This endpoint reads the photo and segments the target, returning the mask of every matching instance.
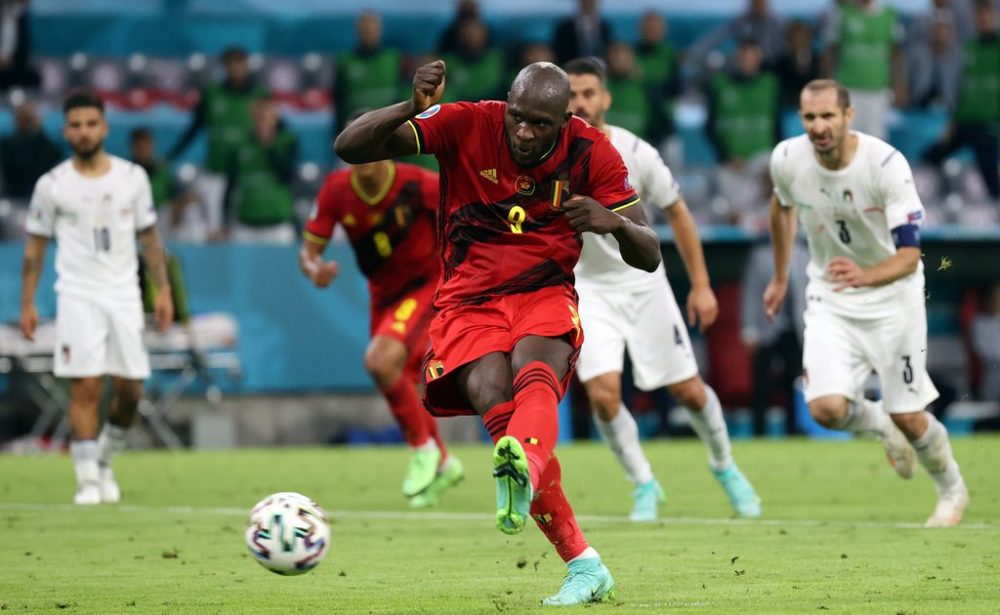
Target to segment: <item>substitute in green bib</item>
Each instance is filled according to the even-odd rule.
[[[378,108],[396,102],[402,73],[402,55],[395,49],[383,47],[383,25],[381,16],[373,11],[365,11],[358,17],[356,24],[357,46],[354,51],[343,53],[336,58],[336,74],[334,90],[334,105],[338,129],[344,126],[347,119],[360,108]]]
[[[607,49],[608,56],[607,71],[607,88],[612,97],[613,105],[607,112],[607,121],[625,129],[645,139],[650,139],[654,123],[654,103],[637,67],[632,46],[626,43],[611,43]]]
[[[152,131],[146,127],[136,127],[129,134],[130,152],[129,159],[143,168],[149,177],[152,190],[153,204],[157,211],[157,226],[161,236],[167,239],[189,242],[204,242],[207,238],[208,230],[203,208],[199,206],[199,199],[194,193],[183,189],[168,164],[156,156],[156,144]]]
[[[991,198],[1000,202],[1000,161],[997,156],[1000,151],[1000,44],[998,10],[993,0],[978,0],[975,9],[976,37],[967,43],[964,50],[964,67],[962,72],[957,105],[952,120],[943,136],[924,156],[925,161],[939,165],[954,151],[967,146],[972,149],[978,167]]]
[[[249,143],[234,154],[231,160],[227,203],[234,219],[230,236],[235,242],[254,243],[285,244],[295,243],[297,234],[294,223],[294,198],[291,184],[296,164],[298,144],[295,136],[280,119],[276,105],[271,100],[257,102],[253,110],[254,126]]]
[[[656,144],[673,133],[675,129],[673,120],[674,110],[673,102],[680,93],[680,78],[679,55],[667,39],[667,23],[664,17],[655,11],[649,11],[641,17],[639,31],[640,39],[635,48],[635,61],[649,97],[653,110],[653,120],[647,139]]]
[[[207,151],[203,169],[195,184],[195,190],[205,208],[209,234],[217,238],[223,229],[223,200],[225,195],[227,166],[232,153],[245,145],[252,130],[251,108],[255,102],[265,97],[266,93],[255,85],[251,79],[247,51],[238,47],[230,47],[223,52],[221,58],[225,71],[223,82],[211,84],[203,90],[191,121],[186,130],[168,153],[168,161],[173,162],[186,150],[198,134],[205,131],[207,139]]]
[[[498,48],[489,46],[489,33],[485,24],[479,18],[470,18],[460,23],[457,32],[457,47],[454,52],[444,54],[443,58],[447,64],[448,78],[447,88],[443,102],[474,101],[502,98],[506,91],[508,83],[506,78],[503,52]]]
[[[778,79],[769,71],[762,70],[763,51],[755,39],[742,40],[735,54],[732,70],[716,74],[711,80],[709,88],[709,113],[707,125],[708,135],[715,147],[721,165],[717,175],[720,193],[729,204],[731,211],[723,212],[724,222],[753,226],[755,213],[759,214],[759,201],[767,196],[764,186],[769,154],[774,145],[780,140],[780,106]]]
[[[893,8],[878,0],[847,0],[834,8],[827,23],[828,30],[825,35],[827,46],[824,61],[824,73],[838,81],[848,88],[854,110],[853,128],[883,140],[887,139],[889,107],[894,103],[901,107],[905,105],[907,91],[905,61],[902,50],[903,29]]]

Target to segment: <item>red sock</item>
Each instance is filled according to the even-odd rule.
[[[515,411],[507,428],[507,435],[514,437],[522,444],[529,462],[532,484],[538,490],[541,476],[553,453],[558,436],[558,404],[562,393],[560,383],[553,370],[544,362],[534,361],[522,368],[513,380],[513,388]]]
[[[443,460],[445,456],[445,448],[438,432],[436,421],[424,408],[413,381],[405,377],[400,377],[392,387],[381,391],[388,403],[390,409],[401,429],[405,440],[412,447],[417,447],[426,444],[429,439],[433,438],[441,451]]]
[[[576,521],[571,507],[561,486],[561,467],[557,458],[553,455],[541,477],[541,484],[537,490],[530,511],[539,528],[554,547],[562,559],[567,562],[581,554],[589,545]]]
[[[488,432],[494,444],[506,433],[509,421],[514,411],[514,401],[508,401],[496,405],[489,409],[482,417],[482,421]]]

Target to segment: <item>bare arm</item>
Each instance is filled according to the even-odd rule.
[[[788,280],[791,254],[795,236],[796,222],[794,207],[785,207],[781,205],[776,197],[772,195],[770,209],[770,221],[771,237],[775,266],[774,274],[764,293],[764,306],[767,317],[770,321],[780,309],[787,293]]]
[[[318,288],[325,288],[339,275],[339,264],[335,261],[324,261],[322,257],[326,245],[305,239],[299,252],[299,262],[302,273]]]
[[[849,258],[839,257],[832,259],[828,265],[828,274],[833,282],[841,284],[834,289],[838,291],[849,287],[880,286],[889,284],[915,272],[921,260],[921,252],[919,247],[908,247],[904,246],[897,249],[896,253],[887,259],[871,267],[861,268]]]
[[[21,332],[27,339],[32,340],[39,321],[35,301],[35,296],[40,277],[43,270],[48,238],[40,235],[29,235],[25,248],[22,266],[22,283],[20,324]]]
[[[619,249],[624,261],[631,266],[650,272],[655,271],[661,261],[661,257],[659,237],[649,225],[643,208],[639,202],[616,214],[621,220],[620,226],[611,233],[619,243]]]
[[[409,100],[368,112],[348,125],[335,140],[334,149],[339,158],[351,164],[359,164],[420,153],[416,136],[412,128],[404,123],[439,101],[443,95],[445,82],[445,63],[439,60],[419,67],[413,77],[413,95]]]
[[[718,314],[718,302],[711,287],[702,245],[697,228],[682,196],[671,206],[665,210],[668,221],[673,231],[676,245],[685,267],[691,286],[687,301],[688,322],[692,326],[699,322],[702,331],[713,324]]]
[[[152,226],[137,233],[142,251],[142,258],[156,288],[156,293],[154,301],[154,317],[158,331],[165,332],[172,323],[174,315],[173,297],[165,261],[165,255],[161,239],[155,226]]]

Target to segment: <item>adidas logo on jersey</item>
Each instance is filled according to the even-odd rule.
[[[498,179],[497,170],[494,168],[490,169],[485,169],[479,172],[481,176],[496,184],[498,183]]]

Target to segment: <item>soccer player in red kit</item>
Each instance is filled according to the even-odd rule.
[[[317,287],[326,288],[340,270],[337,262],[324,262],[321,256],[337,224],[342,226],[353,247],[360,270],[369,280],[371,327],[371,340],[364,358],[365,367],[387,401],[413,453],[401,490],[413,508],[434,506],[443,491],[463,478],[462,462],[447,453],[435,419],[424,410],[418,392],[421,362],[428,346],[428,326],[433,315],[432,298],[440,276],[440,263],[434,229],[439,197],[438,175],[415,166],[387,160],[331,172],[322,186],[306,228],[300,255],[301,270]]]
[[[507,534],[519,533],[530,514],[570,568],[559,592],[542,602],[557,605],[602,601],[613,595],[614,580],[581,532],[562,488],[560,463],[553,454],[558,435],[557,406],[583,338],[571,273],[581,251],[581,231],[614,235],[626,263],[652,272],[660,262],[659,240],[648,225],[619,154],[602,133],[568,111],[570,92],[568,76],[549,62],[526,66],[513,81],[506,102],[489,101],[438,105],[445,86],[445,64],[438,60],[417,68],[410,100],[364,114],[341,133],[334,145],[340,158],[357,163],[421,153],[435,154],[441,167],[442,208],[437,219],[443,271],[435,299],[436,312],[430,328],[431,349],[424,363],[425,405],[437,415],[479,414],[495,442],[493,455],[498,529]]]

